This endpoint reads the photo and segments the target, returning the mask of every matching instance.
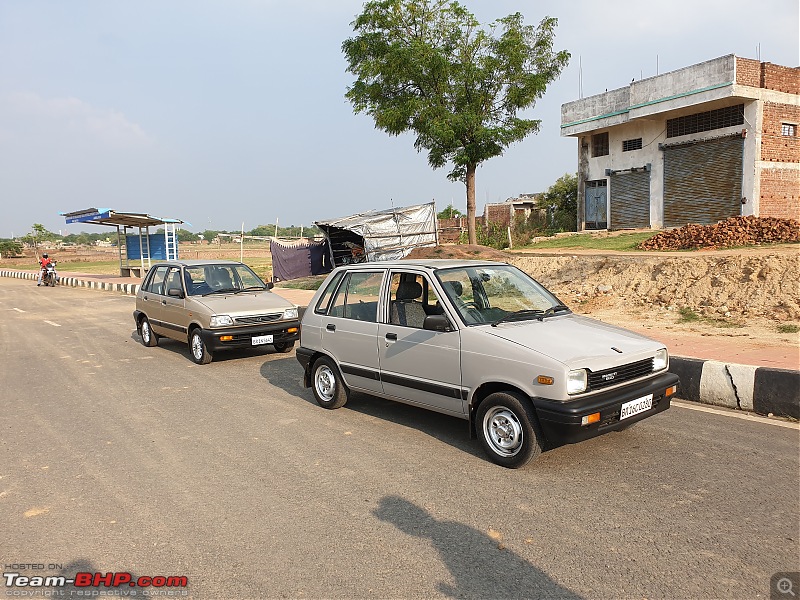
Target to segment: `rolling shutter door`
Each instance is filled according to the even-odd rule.
[[[611,217],[609,227],[613,230],[632,228],[650,228],[650,173],[647,171],[616,174],[610,178],[610,197]]]
[[[664,148],[664,227],[679,227],[688,223],[711,224],[741,214],[743,146],[743,139],[738,136]]]

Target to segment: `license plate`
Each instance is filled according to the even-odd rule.
[[[647,396],[624,403],[621,408],[620,421],[651,409],[653,404],[653,394],[648,394]]]
[[[252,345],[256,345],[271,344],[273,341],[273,335],[264,335],[260,336],[252,336]]]

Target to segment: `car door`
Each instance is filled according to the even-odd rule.
[[[382,389],[379,370],[378,346],[378,306],[384,275],[384,270],[354,270],[346,274],[330,304],[327,313],[322,318],[322,349],[337,361],[346,383],[349,387],[380,393]]]
[[[164,294],[161,300],[162,306],[161,313],[162,327],[166,330],[169,337],[180,340],[187,340],[187,335],[188,315],[185,307],[186,301],[186,294],[182,282],[181,269],[178,267],[171,267],[167,273],[164,282]],[[178,296],[170,295],[170,290],[176,290],[181,293]]]
[[[424,274],[405,270],[392,270],[389,283],[389,308],[386,321],[378,326],[380,372],[384,393],[403,400],[453,414],[463,415],[465,410],[461,382],[460,339],[459,331],[455,329],[446,332],[425,330],[421,327],[427,314],[446,314],[446,310],[431,282]]]
[[[162,303],[164,291],[164,282],[169,265],[156,265],[152,270],[150,277],[146,280],[141,293],[141,306],[140,310],[146,315],[154,332],[160,335],[166,335],[166,331],[163,325],[163,307]]]

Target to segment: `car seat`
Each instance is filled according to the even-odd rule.
[[[422,294],[422,285],[415,281],[408,281],[399,283],[395,296],[395,300],[391,304],[391,323],[409,327],[422,328],[426,315],[425,311],[421,303],[416,301]]]

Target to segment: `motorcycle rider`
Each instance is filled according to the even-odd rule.
[[[53,262],[49,257],[47,253],[43,253],[42,257],[39,261],[40,265],[40,270],[37,282],[37,286],[41,286],[43,276],[46,270],[47,266]]]

